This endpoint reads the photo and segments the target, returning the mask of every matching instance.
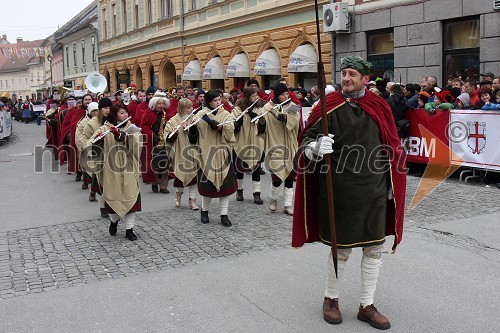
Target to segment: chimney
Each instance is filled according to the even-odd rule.
[[[2,39],[7,40],[7,36],[8,35],[4,34],[2,35]]]
[[[22,37],[17,37],[16,43],[19,43],[23,41]]]

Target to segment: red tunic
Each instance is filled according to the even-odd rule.
[[[153,131],[152,127],[157,120],[158,115],[156,111],[149,109],[143,116],[141,125],[144,143],[146,148],[142,150],[141,162],[143,163],[142,168],[143,173],[142,176],[143,183],[148,184],[154,184],[156,180],[155,174],[152,168],[151,161],[152,161],[153,139]]]
[[[78,107],[72,107],[66,114],[63,121],[61,132],[62,141],[67,134],[70,133],[69,150],[68,171],[71,172],[75,172],[75,173],[79,171],[78,160],[78,151],[76,146],[75,137],[76,130],[78,122],[86,115],[86,111],[82,108]],[[64,153],[62,158],[61,156],[60,164],[62,165],[63,161]]]
[[[391,177],[394,195],[394,200],[388,200],[386,215],[386,235],[395,235],[393,251],[402,240],[406,187],[405,154],[398,136],[391,110],[384,100],[370,91],[366,91],[366,96],[351,100],[357,103],[374,121],[380,129],[382,144],[392,146],[391,167]],[[305,207],[315,207],[314,202],[316,195],[318,178],[315,173],[305,172],[297,172],[292,233],[292,247],[300,247],[307,242],[314,242],[320,240],[318,229],[317,214],[316,209],[305,209]],[[334,107],[344,102],[345,98],[339,91],[326,95],[326,110],[332,112]],[[308,123],[299,136],[299,145],[303,134],[321,118],[321,106],[319,102],[311,113]],[[304,170],[304,156],[300,153],[298,170]]]

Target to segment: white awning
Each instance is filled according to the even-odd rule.
[[[207,80],[224,79],[224,68],[222,60],[220,57],[214,57],[206,64],[205,69],[203,73],[203,80]]]
[[[281,76],[281,70],[280,59],[277,51],[273,48],[270,49],[266,50],[256,59],[256,62],[254,72],[257,75],[276,75]]]
[[[202,73],[201,64],[199,60],[195,59],[191,61],[190,61],[186,67],[185,68],[182,76],[182,80],[189,81],[201,81],[202,79]]]
[[[298,47],[292,54],[289,61],[288,68],[288,73],[305,72],[313,72],[313,73],[318,71],[317,65],[318,57],[316,50],[312,44],[305,44]]]
[[[244,53],[240,53],[236,55],[229,61],[228,66],[226,73],[227,78],[228,77],[250,77],[250,67],[247,55]]]

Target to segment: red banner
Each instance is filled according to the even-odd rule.
[[[450,114],[449,110],[442,110],[438,109],[435,113],[430,113],[424,109],[410,109],[406,111],[406,117],[410,124],[410,137],[405,139],[404,146],[406,149],[408,162],[423,163],[427,164],[429,161],[429,157],[436,158],[440,160],[449,160],[449,156],[438,156],[438,154],[448,155],[448,150],[439,149],[436,141],[439,140],[447,146],[449,146],[448,136],[447,135],[448,125],[450,121]],[[431,135],[422,135],[421,127],[427,129],[426,133],[430,132]]]

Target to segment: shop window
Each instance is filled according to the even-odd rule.
[[[372,80],[378,77],[382,78],[386,78],[392,82],[394,79],[394,44],[393,31],[392,30],[386,30],[367,33],[367,60],[372,63],[371,74]]]
[[[464,80],[468,78],[479,79],[479,49],[480,35],[479,18],[469,18],[465,19],[448,21],[444,23],[443,36],[443,57],[444,67],[443,79],[445,80],[450,76]]]

